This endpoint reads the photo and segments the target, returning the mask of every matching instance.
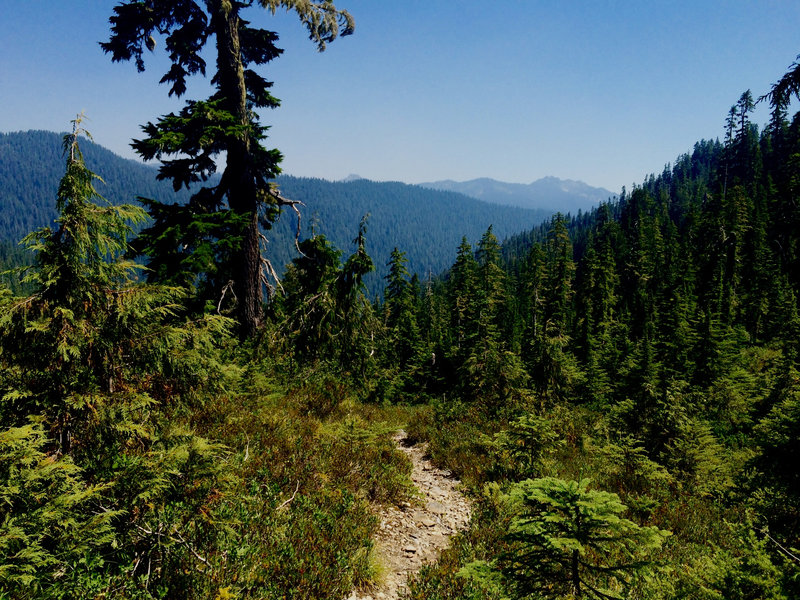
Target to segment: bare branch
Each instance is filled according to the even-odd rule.
[[[305,254],[299,249],[299,239],[301,231],[301,219],[302,217],[298,206],[306,206],[302,201],[288,199],[282,196],[280,189],[276,186],[271,186],[269,192],[272,197],[278,206],[291,206],[297,217],[297,223],[295,231],[295,240],[294,240],[296,249],[300,255],[305,257]]]
[[[787,549],[771,536],[766,529],[761,529],[762,533],[779,548],[779,550],[789,558],[794,561],[800,564],[800,558]]]
[[[197,559],[206,565],[209,565],[208,560],[200,555],[194,549],[181,535],[179,531],[175,528],[174,532],[177,537],[177,540],[170,538],[176,541],[182,543],[192,554]]]
[[[222,303],[227,292],[230,291],[234,298],[234,299],[238,300],[233,289],[234,280],[229,280],[223,288],[221,294],[218,304],[217,309],[217,314],[220,314],[221,308]]]
[[[276,511],[280,510],[284,508],[294,500],[299,489],[299,486],[300,482],[298,479],[294,492],[290,498],[285,501],[279,506],[276,509]]]
[[[41,297],[41,294],[38,293],[23,299],[14,305],[10,308],[10,312],[13,312],[21,308],[25,307]]]
[[[285,293],[284,289],[276,272],[271,262],[267,258],[263,257],[261,259],[263,269],[266,271],[267,276],[271,277],[275,282],[282,293]],[[273,287],[267,282],[267,278],[262,272],[262,279],[269,289]]]

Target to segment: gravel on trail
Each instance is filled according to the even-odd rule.
[[[354,591],[346,600],[397,600],[404,589],[409,575],[417,572],[423,564],[434,562],[442,550],[447,547],[452,536],[467,527],[471,514],[470,504],[458,489],[460,482],[448,472],[436,468],[426,457],[426,448],[424,444],[409,445],[405,432],[401,430],[393,436],[398,448],[408,456],[413,466],[412,479],[420,494],[420,501],[413,503],[405,502],[398,506],[385,506],[377,508],[380,524],[375,541],[375,550],[384,570],[384,577],[369,591]]]

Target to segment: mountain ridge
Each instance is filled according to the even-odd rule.
[[[583,181],[546,176],[527,184],[506,182],[487,177],[483,177],[461,182],[450,179],[416,184],[424,188],[461,193],[476,199],[495,204],[547,211],[553,213],[560,212],[565,214],[589,210],[610,199],[615,199],[617,195],[604,188],[590,186]]]
[[[535,227],[551,216],[547,211],[498,206],[454,192],[433,190],[399,182],[375,182],[362,178],[333,182],[319,178],[302,178],[282,174],[277,180],[285,197],[304,202],[301,237],[322,232],[346,256],[351,251],[361,218],[368,214],[367,250],[376,265],[376,271],[367,280],[371,295],[382,291],[387,262],[394,246],[407,253],[409,271],[422,277],[440,273],[451,265],[455,251],[463,236],[474,244],[490,225],[500,239]],[[0,243],[15,244],[31,230],[53,224],[58,184],[64,169],[60,134],[42,131],[0,133]],[[133,203],[141,196],[168,203],[187,201],[190,193],[185,190],[175,193],[170,183],[156,181],[157,169],[152,165],[121,157],[96,143],[84,139],[80,144],[88,167],[103,179],[97,182],[98,191],[113,204]],[[284,214],[268,234],[270,258],[279,271],[296,256],[294,241],[296,222],[291,211]]]

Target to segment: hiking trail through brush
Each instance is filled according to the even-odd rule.
[[[384,576],[370,591],[354,591],[346,600],[397,600],[405,589],[408,577],[418,571],[423,564],[435,562],[441,550],[447,547],[452,536],[466,528],[472,513],[467,499],[457,490],[459,483],[449,472],[438,469],[426,457],[426,445],[410,445],[404,430],[399,430],[393,438],[398,448],[408,456],[413,465],[412,480],[421,495],[419,502],[404,502],[399,506],[380,507],[377,512],[380,519],[380,525],[375,540],[375,552],[384,570]]]

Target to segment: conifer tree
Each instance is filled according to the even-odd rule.
[[[366,296],[366,290],[363,280],[366,275],[374,270],[374,263],[366,251],[366,236],[368,215],[365,215],[359,224],[358,233],[353,243],[356,247],[354,252],[347,259],[341,270],[336,289],[340,315],[343,322],[344,337],[339,349],[340,363],[357,375],[366,383],[367,370],[375,351],[374,342],[374,332],[376,328],[376,320],[372,306]]]
[[[500,266],[500,246],[490,226],[480,240],[473,263],[465,262],[460,266],[474,265],[474,285],[466,296],[471,320],[462,344],[456,369],[460,388],[465,399],[482,402],[483,407],[494,413],[508,407],[514,397],[524,387],[527,377],[519,357],[510,349],[503,331],[507,290],[505,274]]]
[[[285,297],[282,301],[284,326],[293,351],[303,359],[336,361],[344,369],[354,369],[363,374],[367,360],[374,352],[373,342],[375,327],[373,309],[364,294],[363,277],[374,268],[372,261],[366,252],[366,218],[360,223],[358,235],[355,239],[356,251],[341,265],[341,251],[333,247],[324,235],[316,235],[299,243],[301,255],[294,259],[285,276]]]
[[[663,218],[663,265],[661,269],[661,281],[658,287],[657,310],[660,318],[656,328],[657,344],[663,359],[665,375],[688,381],[692,378],[694,367],[692,353],[697,340],[696,322],[697,302],[695,285],[696,275],[696,267],[692,251],[687,240],[693,239],[696,234],[692,222],[688,219],[674,219],[667,214]],[[685,221],[681,230],[677,222]]]
[[[547,267],[546,290],[546,309],[545,318],[550,328],[558,335],[566,335],[570,334],[575,267],[573,259],[573,251],[567,228],[567,220],[561,213],[557,213],[551,220],[550,227],[545,248]]]
[[[338,334],[335,324],[337,317],[335,292],[333,288],[340,266],[341,251],[334,248],[324,235],[316,235],[300,242],[299,247],[301,253],[288,268],[284,280],[285,297],[281,302],[288,336],[293,340],[292,347],[299,356],[309,359],[327,355],[330,342],[329,336]]]
[[[389,272],[385,277],[386,281],[384,292],[387,325],[391,330],[398,324],[403,313],[412,309],[412,296],[408,270],[406,266],[408,261],[404,252],[400,252],[396,246],[392,251],[388,262]]]
[[[0,433],[0,488],[3,498],[2,520],[8,528],[0,530],[0,564],[10,564],[11,583],[37,589],[46,582],[55,586],[36,597],[86,597],[98,591],[83,587],[99,576],[110,589],[114,585],[136,587],[141,578],[165,582],[182,577],[191,559],[185,549],[212,529],[200,514],[223,469],[219,447],[164,418],[167,408],[160,403],[168,389],[170,412],[189,406],[200,381],[211,390],[219,379],[211,339],[227,337],[228,319],[213,315],[186,325],[179,315],[182,289],[142,284],[135,278],[140,266],[123,258],[132,221],[145,217],[141,207],[109,205],[93,188],[97,177],[86,167],[77,141],[82,130],[79,116],[70,135],[65,136],[66,170],[59,187],[57,229],[43,228],[27,236],[25,244],[38,253],[25,279],[35,290],[26,298],[4,299],[0,320],[0,384],[4,388],[0,409],[0,420],[7,429]],[[65,581],[52,581],[54,572],[72,573]],[[19,541],[26,540],[30,553],[20,556]],[[11,597],[26,597],[12,586]]]
[[[431,277],[424,285],[418,302],[417,319],[421,337],[421,347],[423,351],[425,384],[427,391],[438,390],[439,386],[443,383],[442,372],[443,365],[447,366],[446,356],[451,353],[452,343],[451,314],[447,297],[443,292],[445,284],[440,281],[434,282]]]
[[[216,68],[212,81],[217,91],[207,100],[189,101],[179,114],[172,113],[142,127],[146,137],[132,144],[144,160],[161,159],[159,178],[172,180],[175,189],[207,180],[216,169],[215,158],[224,153],[227,162],[218,184],[198,190],[186,207],[164,206],[149,200],[147,204],[155,223],[145,231],[138,251],[151,257],[155,274],[164,281],[189,280],[200,285],[202,297],[217,304],[225,294],[236,299],[236,313],[245,336],[252,336],[262,322],[262,289],[274,271],[262,254],[260,224],[268,229],[282,206],[297,204],[282,197],[270,180],[279,174],[280,152],[264,147],[267,128],[259,123],[256,109],[277,107],[278,101],[269,93],[272,84],[250,67],[264,65],[280,54],[275,33],[250,26],[240,13],[254,4],[254,0],[153,0],[146,2],[129,0],[114,7],[110,40],[100,45],[116,61],[134,60],[139,71],[144,70],[144,49],[153,51],[158,43],[157,36],[163,37],[171,65],[160,81],[170,85],[169,95],[183,96],[188,76],[207,72],[202,50],[211,39],[216,49]],[[348,13],[339,10],[330,1],[258,0],[259,5],[274,14],[280,7],[297,13],[320,52],[338,36],[353,32],[353,21]]]
[[[459,246],[455,262],[451,269],[448,284],[448,292],[451,308],[451,326],[453,333],[453,351],[458,358],[463,357],[463,348],[476,333],[475,323],[476,313],[473,299],[476,291],[477,264],[471,246],[464,236]]]
[[[525,337],[528,342],[525,346],[524,352],[530,354],[532,344],[540,337],[541,329],[544,324],[544,307],[546,300],[544,289],[546,269],[544,255],[541,244],[535,243],[531,247],[526,257],[522,275],[522,291],[524,298],[522,305],[525,313]]]
[[[544,251],[543,311],[539,337],[532,341],[533,350],[529,355],[528,368],[534,387],[538,392],[543,403],[552,398],[561,398],[571,390],[581,376],[573,353],[569,348],[572,337],[575,263],[565,217],[558,212],[551,220]]]
[[[500,566],[519,597],[554,598],[594,598],[599,600],[624,598],[635,577],[642,574],[650,564],[648,554],[659,548],[669,533],[654,527],[642,527],[620,516],[626,509],[616,494],[588,489],[589,480],[567,481],[549,477],[517,483],[510,494],[524,506],[522,515],[514,519],[507,537],[514,545],[501,557]]]
[[[633,190],[621,216],[621,226],[626,241],[623,261],[625,266],[623,273],[622,288],[627,303],[629,324],[634,340],[647,335],[653,338],[654,325],[657,319],[656,290],[658,268],[663,262],[663,241],[655,208],[655,199],[646,188],[638,188]]]
[[[60,214],[57,229],[43,228],[28,235],[22,242],[30,249],[37,252],[35,264],[24,279],[37,289],[29,299],[17,303],[0,319],[6,358],[12,363],[27,364],[27,375],[21,371],[18,384],[27,390],[13,402],[4,404],[4,423],[23,425],[28,414],[43,412],[63,454],[70,454],[74,428],[88,408],[86,398],[79,400],[80,396],[98,389],[110,394],[121,385],[121,349],[115,345],[120,341],[108,338],[108,330],[122,315],[116,309],[124,306],[119,297],[124,295],[123,289],[131,283],[138,266],[120,257],[127,247],[127,236],[132,232],[130,222],[142,222],[144,215],[142,209],[130,205],[114,206],[94,203],[100,198],[93,186],[97,176],[86,167],[78,143],[79,136],[84,133],[80,115],[73,123],[73,133],[65,137],[66,170],[58,189],[57,207]],[[162,301],[180,293],[176,289],[157,293]]]
[[[387,339],[389,352],[396,366],[400,371],[404,371],[410,367],[410,363],[419,357],[421,340],[415,308],[416,295],[411,283],[408,278],[409,274],[406,267],[407,261],[404,253],[394,247],[388,263],[389,273],[385,278],[387,282],[384,294],[385,325],[387,329]]]
[[[405,253],[394,248],[387,264],[389,271],[385,278],[383,313],[383,349],[381,353],[384,365],[384,381],[381,385],[381,395],[390,399],[407,393],[410,397],[426,387],[430,380],[431,352],[429,345],[424,342],[419,323],[419,316],[424,312],[419,301],[420,292],[417,278],[408,279],[409,275],[406,265]],[[427,318],[433,316],[428,313]]]
[[[582,357],[586,366],[588,398],[597,401],[606,400],[611,390],[611,373],[616,372],[620,342],[617,338],[620,332],[620,279],[617,254],[620,250],[619,243],[621,238],[618,224],[612,219],[610,207],[606,203],[598,208],[595,230],[590,236],[578,275],[578,287],[576,294],[578,327],[576,344],[582,351]]]
[[[475,298],[476,308],[478,315],[478,329],[477,334],[479,340],[498,340],[502,333],[504,312],[507,293],[506,276],[499,263],[500,259],[500,245],[490,226],[484,234],[479,242],[476,253],[477,271],[477,282]]]
[[[759,98],[759,102],[763,100],[767,99],[773,107],[780,106],[787,106],[792,96],[800,99],[800,62],[796,61],[789,67],[789,69],[772,87],[770,92]],[[796,58],[800,60],[800,55]]]

